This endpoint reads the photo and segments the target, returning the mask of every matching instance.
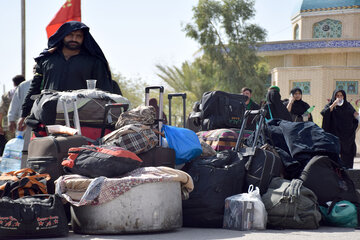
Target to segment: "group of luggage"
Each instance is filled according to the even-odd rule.
[[[169,230],[183,226],[190,227],[211,227],[244,230],[274,228],[291,228],[316,229],[323,223],[346,227],[357,227],[359,223],[359,197],[354,184],[338,161],[338,138],[328,135],[313,123],[265,122],[266,110],[245,111],[246,96],[218,91],[205,93],[185,124],[185,104],[186,94],[169,94],[169,125],[163,125],[163,86],[145,87],[145,105],[131,109],[127,99],[101,92],[45,93],[35,102],[29,123],[37,134],[29,143],[26,169],[0,175],[0,235],[10,237],[48,237],[67,235],[69,219],[75,232],[91,234],[162,231]],[[171,126],[171,101],[172,97],[182,97],[184,106],[184,126],[195,126],[197,133],[189,129]],[[39,133],[50,124],[74,126],[80,134],[71,136],[57,132],[42,137]],[[159,90],[159,112],[149,105],[150,90]],[[257,125],[255,132],[246,130],[248,118]],[[111,222],[106,227],[98,222]]]

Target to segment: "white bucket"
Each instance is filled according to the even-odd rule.
[[[71,206],[71,220],[73,229],[75,233],[90,234],[108,234],[131,233],[135,233],[171,230],[182,227],[182,204],[180,182],[158,182],[156,183],[148,183],[137,186],[115,199],[102,205],[97,205],[93,206],[89,205],[79,207]]]

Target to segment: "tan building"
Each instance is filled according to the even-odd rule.
[[[293,40],[274,42],[268,42],[262,45],[258,51],[259,55],[266,58],[271,68],[271,79],[272,85],[280,86],[282,98],[287,98],[291,89],[296,86],[300,87],[303,91],[303,99],[311,105],[316,105],[315,109],[313,113],[314,121],[320,125],[322,120],[320,112],[331,97],[332,93],[335,89],[342,89],[346,91],[348,100],[353,104],[357,111],[360,106],[360,94],[359,90],[360,72],[360,0],[303,0],[297,12],[292,18]]]

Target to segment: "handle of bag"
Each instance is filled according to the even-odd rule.
[[[162,86],[150,86],[145,88],[145,106],[149,106],[149,102],[150,92],[151,89],[159,89],[159,114],[158,118],[159,124],[158,122],[159,131],[161,131],[163,123],[162,121],[163,119],[163,99],[164,87]],[[159,136],[159,145],[161,145],[161,136]]]
[[[168,123],[171,127],[171,101],[173,97],[182,97],[183,101],[183,126],[185,129],[186,121],[186,97],[187,97],[186,93],[171,93],[173,94],[168,94],[169,106],[169,114],[168,119],[169,123]]]
[[[78,130],[78,134],[81,135],[81,130],[79,116],[77,106],[77,98],[72,98],[70,102],[73,104],[74,112],[73,110],[73,114],[74,128]],[[64,113],[65,125],[68,127],[70,127],[70,122],[69,115],[67,107],[67,101],[64,99],[59,98],[59,100],[60,102],[61,100]]]
[[[33,174],[37,174],[37,172],[36,172],[32,169],[28,168],[24,168],[16,171],[13,171],[5,173],[6,175],[11,176],[15,176],[21,178],[22,178],[28,175]],[[21,174],[21,176],[19,176],[17,175]]]
[[[266,112],[264,109],[261,109],[257,110],[246,110],[244,116],[240,131],[236,144],[235,149],[235,151],[238,151],[240,148],[242,144],[242,140],[249,115],[256,115],[260,116],[259,120],[258,121],[258,125],[255,132],[255,136],[254,141],[251,147],[254,150],[256,146],[258,139],[259,139],[260,131],[262,131],[263,124]]]
[[[123,112],[127,111],[129,108],[129,104],[115,103],[108,103],[110,104],[105,104],[105,109],[103,118],[103,122],[101,130],[101,136],[99,137],[103,137],[105,134],[106,124],[107,126],[106,121],[109,111],[114,108],[123,108]]]
[[[152,130],[154,133],[163,137],[165,137],[165,134],[164,133],[159,131],[155,129],[152,129]]]

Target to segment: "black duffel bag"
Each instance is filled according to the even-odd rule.
[[[14,200],[7,197],[0,198],[0,236],[3,238],[28,238],[51,237],[59,237],[68,235],[68,223],[61,200],[58,196],[52,195],[45,194],[41,195],[27,196]]]
[[[203,94],[200,104],[198,108],[195,112],[192,112],[188,121],[189,121],[197,127],[199,125],[202,131],[223,128],[240,128],[242,123],[243,118],[246,108],[245,103],[247,99],[245,95],[229,93],[221,91],[210,91]]]
[[[194,190],[189,194],[189,199],[183,201],[183,226],[188,227],[206,227],[221,228],[223,224],[223,220],[225,201],[227,197],[241,193],[243,188],[245,173],[244,161],[240,161],[239,154],[235,151],[228,150],[218,153],[215,157],[203,158],[198,159],[186,164],[182,170],[186,172],[192,177],[194,185]]]

